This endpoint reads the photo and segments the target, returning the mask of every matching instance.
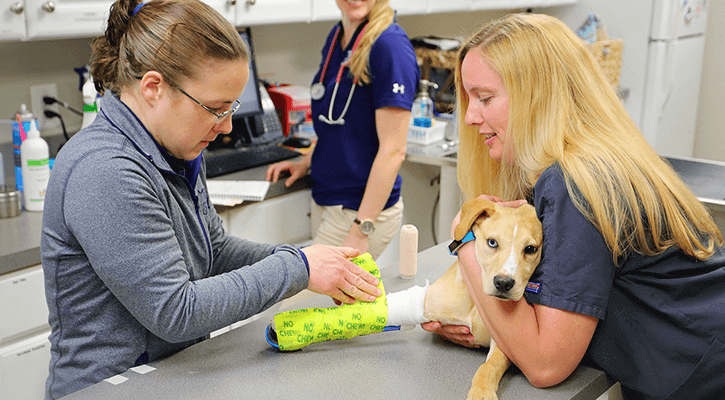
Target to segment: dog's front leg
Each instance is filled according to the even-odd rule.
[[[504,353],[496,345],[492,338],[491,340],[491,346],[485,363],[480,366],[473,378],[471,387],[467,396],[467,400],[497,400],[498,398],[496,393],[501,379],[511,363]]]

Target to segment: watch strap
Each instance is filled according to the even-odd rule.
[[[449,244],[448,248],[451,255],[456,256],[458,255],[458,251],[462,245],[468,242],[476,239],[476,238],[472,231],[468,231],[464,237],[460,240],[454,240]]]

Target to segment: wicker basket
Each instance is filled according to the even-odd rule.
[[[600,40],[587,45],[589,49],[599,64],[606,77],[615,88],[619,87],[620,74],[622,62],[622,57],[623,43],[621,39],[609,39],[607,40]]]

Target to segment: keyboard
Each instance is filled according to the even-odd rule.
[[[211,151],[205,151],[204,156],[206,164],[206,174],[207,178],[211,178],[239,171],[241,171],[297,157],[301,153],[273,144],[271,145],[261,145],[231,149],[218,149]]]

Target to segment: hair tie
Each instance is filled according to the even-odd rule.
[[[132,15],[136,15],[138,11],[139,11],[141,7],[145,5],[145,3],[141,2],[143,3],[140,3],[134,8],[133,13]]]

